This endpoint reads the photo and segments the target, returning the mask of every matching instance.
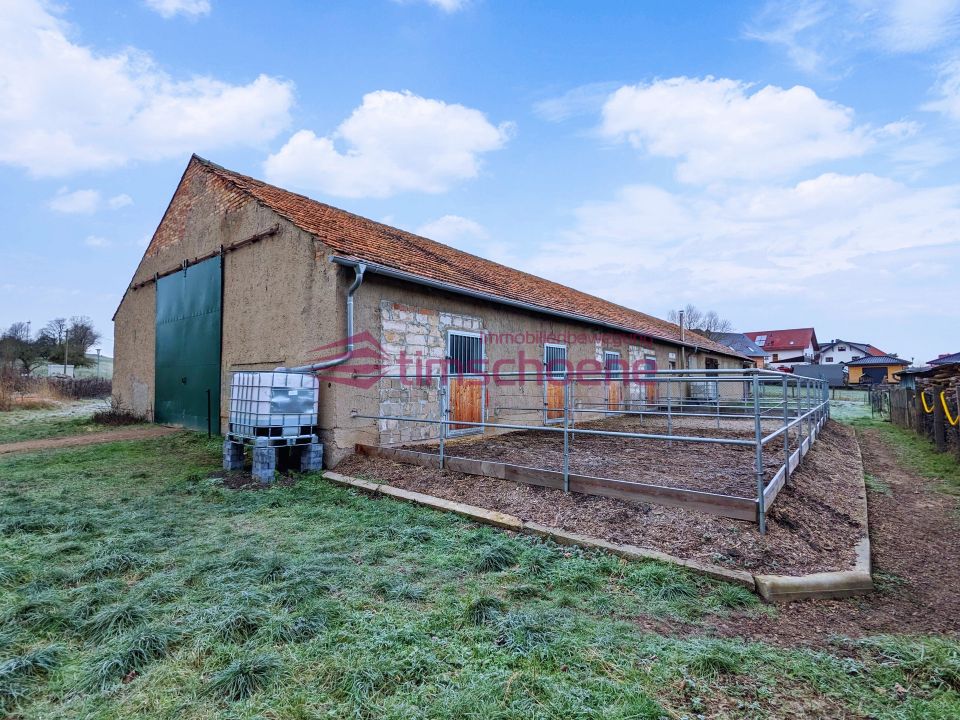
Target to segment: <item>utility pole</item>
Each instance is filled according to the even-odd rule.
[[[96,378],[99,379],[100,377],[100,364],[101,348],[96,348],[97,358],[96,374]]]

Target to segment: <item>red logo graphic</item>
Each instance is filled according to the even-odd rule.
[[[346,354],[348,343],[353,342],[354,350],[349,360],[341,364],[326,368],[318,371],[318,378],[322,381],[334,382],[363,389],[369,389],[376,385],[390,360],[377,339],[368,331],[363,331],[348,338],[344,338],[312,350],[313,357],[308,364],[316,364],[331,361]]]

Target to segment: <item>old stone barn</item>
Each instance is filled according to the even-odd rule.
[[[319,397],[319,424],[326,466],[333,467],[359,443],[383,445],[485,431],[482,427],[403,422],[383,416],[550,425],[562,415],[563,396],[531,376],[548,366],[550,379],[562,378],[567,369],[597,374],[596,382],[584,384],[576,401],[581,409],[616,410],[655,401],[664,387],[638,379],[637,371],[742,368],[744,359],[729,348],[651,316],[350,213],[223,168],[193,156],[115,314],[115,394],[123,404],[156,421],[221,432],[227,431],[231,372],[301,366],[341,356],[354,344],[351,361],[323,371]],[[453,360],[462,371],[490,373],[483,382],[439,373],[443,360]],[[348,337],[348,294],[354,300],[352,337]]]

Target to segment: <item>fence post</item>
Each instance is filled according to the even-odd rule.
[[[563,489],[565,493],[569,493],[569,432],[570,410],[570,400],[568,391],[570,382],[567,376],[564,385],[564,421],[563,444]]]
[[[946,426],[944,410],[935,386],[934,387],[934,416],[933,431],[935,447],[937,452],[946,452]]]
[[[667,379],[667,434],[672,436],[672,379]],[[672,446],[672,441],[668,441],[668,446]]]
[[[445,437],[446,427],[442,422],[439,426],[439,468],[443,471],[445,464]],[[445,412],[444,391],[443,387],[442,374],[438,374],[438,396],[440,407],[440,417],[441,421],[445,419]]]
[[[789,432],[787,428],[789,422],[789,415],[787,385],[787,379],[785,375],[782,379],[783,415],[784,430],[783,434],[784,454],[785,484],[790,478],[789,457],[790,459]]]
[[[752,386],[754,401],[755,451],[755,464],[758,498],[758,522],[760,534],[765,534],[764,479],[761,420],[759,396],[760,392],[760,382],[759,373],[755,372],[752,379]]]

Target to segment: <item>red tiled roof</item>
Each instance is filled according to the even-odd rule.
[[[197,162],[208,171],[227,181],[304,230],[318,237],[324,244],[346,257],[384,266],[430,280],[442,282],[465,290],[484,293],[509,301],[521,302],[544,310],[574,314],[602,325],[612,325],[640,335],[680,343],[680,331],[676,325],[545,279],[470,254],[414,234],[385,225],[223,168],[195,155],[190,162]],[[726,346],[687,330],[684,344],[735,357],[743,357]]]
[[[887,355],[883,351],[871,345],[867,345],[866,350],[870,355],[875,356],[882,356]]]
[[[802,352],[806,347],[812,345],[815,351],[818,348],[814,328],[801,328],[797,329],[756,331],[743,333],[755,343],[759,336],[766,336],[766,340],[762,344],[758,343],[766,352],[798,351]]]

